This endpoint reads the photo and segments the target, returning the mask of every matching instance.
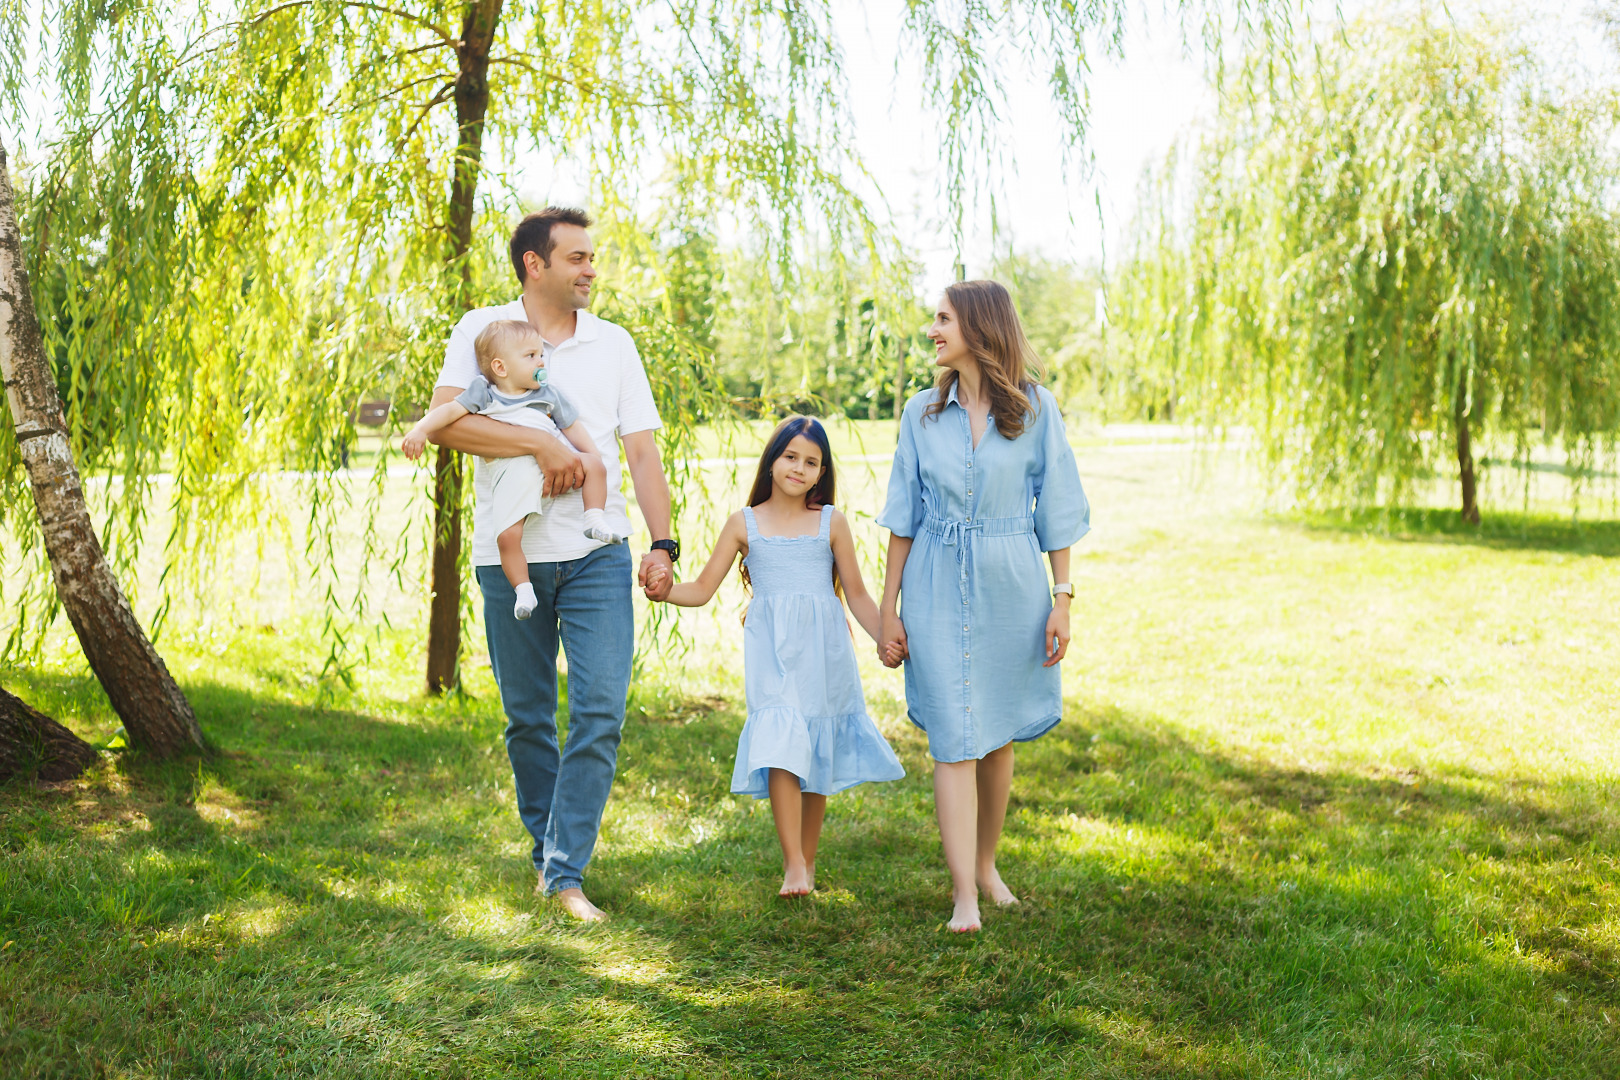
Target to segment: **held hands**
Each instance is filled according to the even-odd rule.
[[[662,602],[666,600],[674,584],[673,568],[667,552],[661,550],[649,552],[642,557],[638,578],[648,600],[655,602]]]
[[[1064,658],[1071,639],[1069,605],[1069,597],[1062,596],[1057,598],[1046,624],[1043,640],[1046,658],[1042,667],[1050,667],[1058,663]]]
[[[887,667],[894,668],[910,657],[906,633],[901,620],[897,614],[884,613],[881,617],[881,641],[878,647],[879,660]]]

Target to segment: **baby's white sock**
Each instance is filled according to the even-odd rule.
[[[604,509],[585,509],[584,514],[584,534],[591,539],[610,544],[617,544],[622,543],[628,538],[613,531],[608,524]]]
[[[516,600],[514,608],[514,615],[517,620],[528,620],[539,603],[531,582],[522,582],[516,586]]]

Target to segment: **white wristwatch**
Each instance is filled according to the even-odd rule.
[[[1057,583],[1052,586],[1051,592],[1053,596],[1062,595],[1073,597],[1074,593],[1073,584],[1064,582],[1066,583]]]

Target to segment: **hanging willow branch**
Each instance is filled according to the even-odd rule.
[[[1436,475],[1456,476],[1462,517],[1478,522],[1476,447],[1482,437],[1504,442],[1522,464],[1536,441],[1563,449],[1578,476],[1612,448],[1620,427],[1620,216],[1614,179],[1620,172],[1614,95],[1560,84],[1510,32],[1486,22],[1463,25],[1420,18],[1403,23],[1364,20],[1323,44],[1288,95],[1274,94],[1254,75],[1267,60],[1258,56],[1225,98],[1217,130],[1197,150],[1191,211],[1181,216],[1171,202],[1173,167],[1145,211],[1134,259],[1115,285],[1119,324],[1166,402],[1210,426],[1249,425],[1275,474],[1305,503],[1387,504],[1406,498],[1415,482]]]
[[[602,313],[631,327],[656,378],[667,461],[688,456],[698,424],[731,408],[705,336],[682,314],[667,236],[741,231],[784,271],[815,237],[841,273],[880,284],[883,294],[847,314],[885,370],[914,317],[903,255],[881,212],[854,192],[848,82],[829,4],[760,5],[748,0],[615,0],[583,5],[554,0],[212,1],[175,20],[169,5],[125,0],[116,4],[0,5],[8,61],[48,23],[55,51],[41,82],[56,136],[21,173],[19,197],[46,345],[65,403],[72,447],[94,484],[109,555],[125,577],[156,512],[170,522],[155,609],[159,626],[175,598],[202,587],[240,534],[301,538],[299,577],[322,595],[331,673],[346,674],[372,621],[369,574],[420,581],[420,533],[380,528],[389,452],[365,480],[344,469],[359,401],[379,396],[403,406],[427,401],[449,328],[467,305],[509,299],[514,290],[501,246],[520,207],[516,190],[556,182],[543,171],[565,157],[587,174],[616,287],[605,289]],[[1083,145],[1088,56],[1118,48],[1128,0],[945,5],[904,0],[905,49],[922,58],[924,100],[938,105],[947,143],[945,188],[957,236],[971,189],[995,183],[995,120],[1006,104],[1008,72],[1039,65],[1067,122],[1065,142]],[[22,593],[3,596],[12,651],[35,641],[54,612],[10,437],[0,434],[0,527],[23,537]],[[452,84],[464,85],[469,15],[493,17],[478,155],[471,155]],[[1234,27],[1257,39],[1284,32],[1269,19],[1292,0],[1240,4]],[[0,90],[12,115],[22,114],[23,71],[0,64]],[[471,223],[452,195],[459,167],[472,169]],[[1191,26],[1213,27],[1214,2],[1178,5]],[[358,543],[341,539],[350,520],[361,523]],[[366,568],[345,578],[340,553]]]

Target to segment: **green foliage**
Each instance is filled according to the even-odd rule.
[[[1007,250],[994,260],[986,275],[1005,284],[1012,294],[1030,343],[1046,368],[1045,382],[1067,412],[1086,415],[1101,422],[1133,418],[1142,411],[1117,373],[1103,321],[1104,278],[1096,266],[1076,264],[1044,255]]]
[[[601,310],[636,332],[665,410],[664,453],[677,460],[690,449],[693,424],[727,410],[729,397],[883,411],[892,396],[893,355],[916,326],[904,254],[846,180],[862,171],[849,154],[847,91],[831,9],[823,4],[762,6],[743,0],[619,0],[583,6],[551,0],[510,0],[501,8],[490,64],[472,250],[459,254],[449,206],[459,135],[452,100],[467,4],[441,0],[212,0],[175,19],[167,5],[130,0],[114,4],[0,4],[0,92],[11,116],[42,100],[49,139],[17,178],[28,256],[81,467],[92,483],[105,544],[126,581],[155,505],[172,524],[154,597],[135,597],[160,625],[174,598],[213,579],[219,551],[241,533],[304,538],[300,574],[325,589],[331,665],[348,672],[371,619],[366,578],[339,578],[334,547],[340,517],[375,521],[389,454],[368,475],[344,471],[360,400],[386,396],[404,409],[427,400],[447,329],[464,308],[512,293],[502,242],[528,188],[553,183],[544,167],[574,168],[588,179],[611,287]],[[958,231],[976,145],[989,152],[1005,79],[1002,50],[1019,40],[1046,66],[1072,142],[1085,130],[1084,63],[1090,41],[1117,48],[1125,3],[970,5],[959,11],[906,2],[907,42],[925,56],[923,98],[940,106],[948,131],[948,186]],[[3,576],[24,585],[7,595],[10,654],[34,644],[53,613],[49,579],[10,430],[0,436],[0,527],[24,539]],[[362,566],[397,579],[419,576],[424,532],[364,533]],[[725,226],[770,274],[716,291],[715,237]],[[295,470],[303,486],[291,504],[273,501],[263,480],[277,470]],[[21,61],[33,40],[48,40],[47,63],[30,84]],[[1234,25],[1271,32],[1265,4],[1243,8]],[[778,366],[769,345],[791,332],[794,344]]]
[[[1115,291],[1122,342],[1164,403],[1210,426],[1249,425],[1274,470],[1305,503],[1390,504],[1467,451],[1466,432],[1498,442],[1521,464],[1536,441],[1562,446],[1588,473],[1620,432],[1620,227],[1612,181],[1618,166],[1615,97],[1562,82],[1509,32],[1490,23],[1442,21],[1425,10],[1400,22],[1363,20],[1321,44],[1284,94],[1260,77],[1271,57],[1261,54],[1227,90],[1218,123],[1193,157],[1193,203],[1184,212],[1174,198],[1174,160],[1149,193],[1136,250]]]
[[[739,246],[723,253],[716,297],[717,360],[728,391],[750,412],[766,415],[793,410],[867,418],[892,415],[898,366],[904,362],[906,391],[922,388],[931,376],[926,357],[931,351],[923,333],[929,317],[915,299],[915,265],[898,253],[888,259],[851,260],[824,246],[808,248],[793,260],[781,261],[757,246]]]

